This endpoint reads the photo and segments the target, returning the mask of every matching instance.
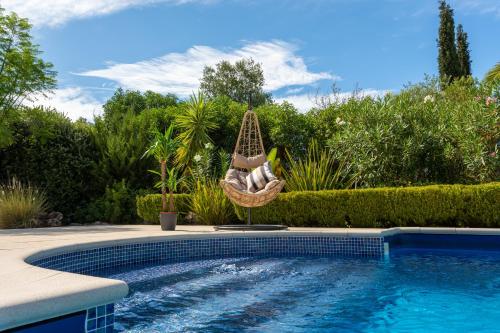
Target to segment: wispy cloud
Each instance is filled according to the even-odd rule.
[[[88,71],[78,74],[84,76],[98,77],[114,81],[125,88],[143,91],[150,90],[162,93],[174,93],[182,97],[188,96],[199,87],[199,80],[205,65],[212,66],[223,60],[234,61],[244,58],[252,58],[261,64],[264,72],[265,80],[265,91],[272,91],[291,86],[309,85],[321,80],[335,80],[340,78],[327,72],[311,72],[307,67],[303,58],[296,54],[297,49],[295,45],[277,40],[272,41],[248,43],[239,49],[221,50],[206,46],[193,46],[184,53],[170,53],[160,57],[129,64],[111,64],[107,68]]]
[[[102,112],[102,104],[97,101],[89,92],[79,87],[69,87],[67,88],[63,88],[57,89],[52,93],[46,96],[38,95],[32,96],[32,101],[26,101],[24,105],[31,106],[40,106],[51,107],[64,114],[72,120],[76,120],[82,117],[92,122],[94,115],[100,115]]]
[[[73,19],[78,19],[96,16],[106,15],[133,7],[141,7],[160,3],[174,5],[180,5],[188,3],[209,3],[217,1],[215,0],[3,0],[1,4],[6,10],[15,12],[22,17],[27,17],[36,26],[56,26]]]
[[[493,14],[500,18],[500,0],[455,0],[455,5],[456,3],[457,8],[463,11],[473,11],[478,12],[482,14]]]
[[[352,97],[360,98],[369,96],[373,97],[382,96],[391,91],[391,90],[364,89],[364,90],[357,91],[343,92],[332,94],[322,95],[306,94],[288,95],[290,96],[279,97],[274,99],[277,103],[281,103],[286,101],[294,105],[300,112],[305,112],[316,106],[321,103],[321,100],[329,100],[333,102],[339,102],[341,103]]]

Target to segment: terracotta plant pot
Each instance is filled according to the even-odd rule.
[[[177,213],[175,212],[160,212],[160,219],[161,229],[165,231],[172,231],[176,229]]]

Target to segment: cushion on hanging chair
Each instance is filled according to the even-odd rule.
[[[281,182],[280,180],[276,179],[273,180],[266,184],[266,186],[262,189],[256,192],[255,193],[255,194],[259,194],[268,192],[276,186],[278,186]]]
[[[240,191],[245,191],[247,190],[246,177],[249,173],[235,169],[229,169],[227,172],[224,180],[231,185],[236,189]]]
[[[256,168],[257,167],[263,165],[266,161],[267,160],[265,154],[260,154],[255,156],[247,157],[241,155],[237,153],[234,153],[233,158],[233,166],[237,168],[250,169]]]
[[[260,190],[265,188],[266,184],[277,179],[272,172],[272,168],[270,162],[268,161],[262,165],[252,171],[246,178],[247,187],[247,191],[254,193]]]

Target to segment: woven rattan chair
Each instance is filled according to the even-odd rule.
[[[250,171],[266,162],[266,156],[257,116],[250,107],[244,115],[236,145],[231,161],[230,169],[234,169]],[[284,180],[275,181],[264,189],[254,193],[236,187],[231,183],[223,179],[219,182],[226,196],[234,203],[240,206],[249,208],[249,225],[250,223],[250,208],[262,206],[272,201],[281,191],[285,184]]]

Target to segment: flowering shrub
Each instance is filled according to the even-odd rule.
[[[500,139],[500,109],[496,98],[489,88],[469,80],[456,81],[444,91],[439,90],[437,82],[431,80],[426,83],[409,87],[396,94],[390,94],[377,98],[352,98],[342,103],[335,103],[324,109],[310,111],[309,115],[316,128],[316,137],[332,149],[338,159],[348,158],[358,176],[355,186],[367,187],[437,183],[470,183],[485,182],[499,179],[500,165],[497,152],[498,148],[496,144]]]

